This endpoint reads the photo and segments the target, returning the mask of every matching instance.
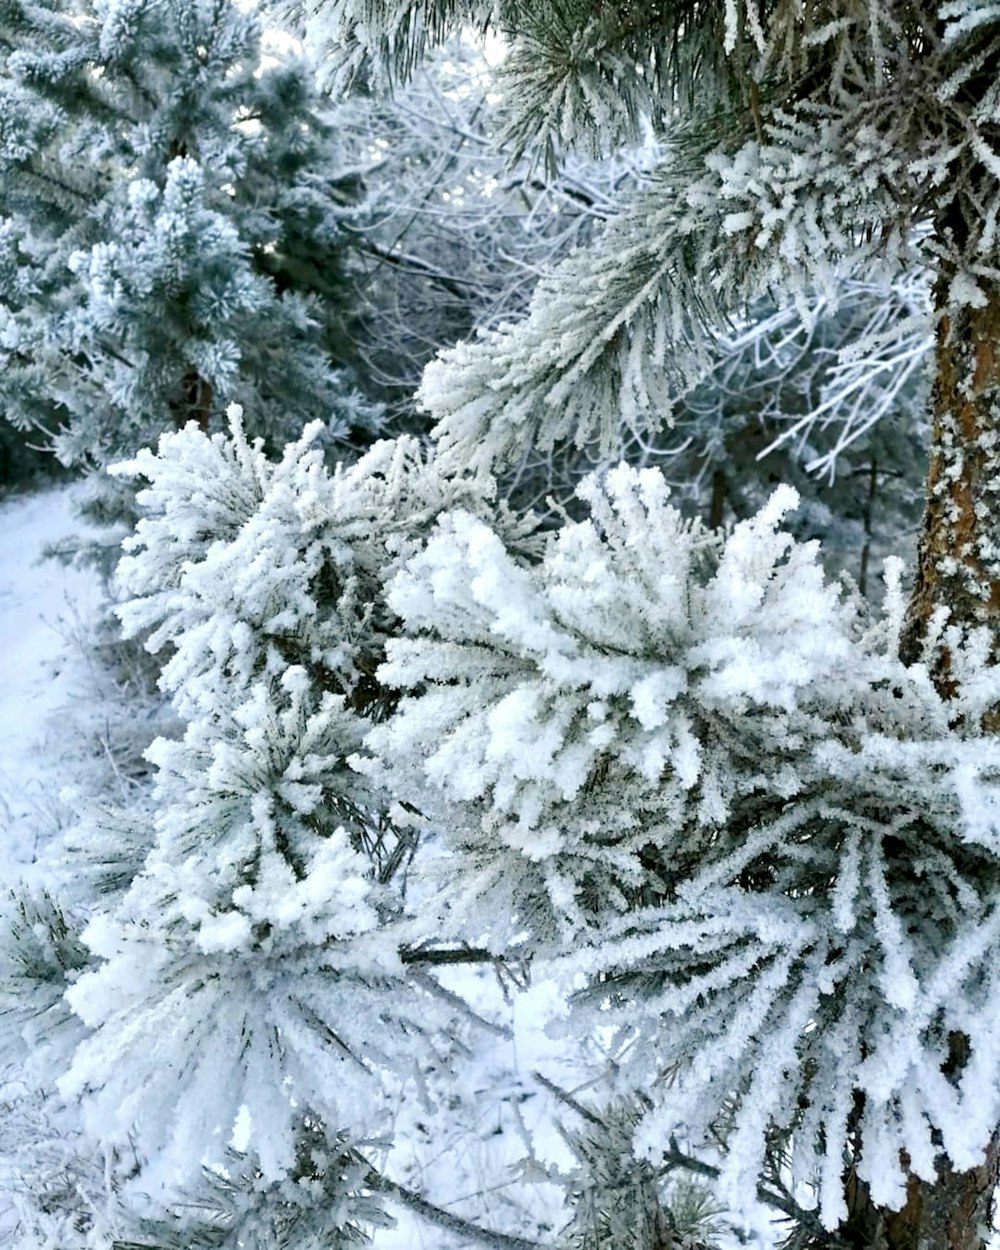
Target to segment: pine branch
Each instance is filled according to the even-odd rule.
[[[823,1228],[814,1212],[801,1207],[783,1187],[777,1188],[762,1184],[756,1190],[758,1199],[799,1224],[826,1237],[830,1236]],[[680,1169],[709,1180],[718,1180],[721,1169],[681,1150],[675,1137],[671,1136],[668,1150],[662,1153],[662,1173],[666,1174],[675,1169]],[[544,1088],[588,1123],[598,1126],[603,1124],[602,1117],[536,1070],[532,1077]],[[836,1250],[836,1246],[831,1242],[831,1250]]]
[[[864,129],[875,120],[867,105],[819,118],[807,108],[771,125],[766,146],[753,141],[720,152],[717,132],[681,131],[674,150],[649,176],[589,250],[571,256],[538,283],[526,318],[445,352],[426,371],[418,400],[437,421],[435,432],[445,462],[494,468],[511,465],[529,448],[545,451],[563,443],[598,443],[603,457],[612,456],[625,436],[648,437],[669,416],[674,398],[703,376],[712,363],[711,333],[744,303],[770,285],[790,291],[804,310],[810,289],[833,300],[845,265],[839,261],[845,229],[859,232],[850,265],[872,271],[893,266],[913,248],[912,236],[882,182],[887,156]],[[830,167],[821,145],[841,150],[849,175]],[[873,223],[886,225],[876,242]]]
[[[831,1236],[822,1226],[815,1212],[801,1207],[783,1188],[779,1191],[761,1183],[756,1190],[757,1199],[798,1223],[825,1237]],[[696,1158],[680,1149],[675,1138],[671,1137],[669,1149],[662,1154],[662,1166],[665,1174],[677,1168],[711,1180],[717,1180],[721,1174],[721,1169]],[[831,1242],[831,1250],[836,1250],[835,1244]]]
[[[587,1122],[595,1126],[602,1124],[601,1117],[537,1070],[532,1073],[534,1079],[560,1102],[567,1106]]]
[[[496,7],[492,3],[458,0],[368,0],[362,9],[346,0],[312,3],[308,0],[284,0],[278,7],[278,12],[300,30],[308,31],[317,18],[322,40],[332,58],[330,77],[346,83],[371,75],[392,81],[406,82],[425,55],[462,27],[464,21],[483,25]]]

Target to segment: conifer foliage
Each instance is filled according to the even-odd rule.
[[[819,672],[789,699],[803,713],[819,698],[816,750],[807,731],[788,727],[791,772],[784,775],[766,741],[747,753],[751,771],[774,761],[738,800],[739,753],[718,770],[734,791],[716,788],[712,753],[726,749],[728,718],[715,715],[703,739],[688,709],[678,723],[699,744],[681,753],[692,796],[703,778],[720,815],[720,834],[694,837],[696,869],[672,848],[662,858],[666,915],[695,926],[678,952],[662,915],[632,948],[625,913],[649,906],[647,873],[657,874],[656,838],[631,854],[633,896],[612,922],[607,894],[594,902],[618,940],[593,962],[595,1003],[629,1016],[634,972],[620,952],[672,951],[646,985],[680,1021],[657,1041],[673,1084],[645,1144],[654,1148],[680,1122],[705,1135],[726,1109],[732,1167],[760,1165],[766,1127],[791,1131],[796,1154],[820,1151],[822,1217],[853,1245],[981,1247],[1000,1160],[996,1077],[978,1078],[990,1049],[985,966],[965,981],[963,961],[995,958],[993,801],[964,787],[991,772],[998,589],[995,453],[1000,389],[1000,246],[997,239],[1000,28],[995,5],[975,3],[681,4],[473,4],[335,0],[321,6],[348,73],[373,66],[404,77],[423,50],[465,20],[492,26],[507,36],[508,133],[516,149],[556,154],[563,144],[614,145],[649,124],[667,141],[667,157],[623,203],[600,237],[541,278],[526,316],[444,353],[425,372],[421,399],[433,416],[443,465],[496,467],[568,441],[613,449],[623,421],[638,437],[669,414],[673,398],[712,365],[707,328],[771,285],[788,292],[808,325],[816,293],[835,303],[840,281],[922,263],[930,269],[937,336],[927,503],[914,593],[879,655],[854,638],[849,668],[860,686],[826,694]],[[574,683],[575,649],[600,642],[616,661],[647,651],[581,627],[551,555],[534,574],[518,574],[487,537],[456,525],[444,570],[419,567],[392,592],[424,641],[397,644],[386,672],[405,682],[408,662],[427,689],[372,741],[407,755],[405,727],[422,698],[446,710],[440,762],[459,752],[468,776],[419,762],[427,784],[469,804],[486,838],[474,861],[504,862],[489,832],[523,853],[544,893],[541,917],[518,912],[528,931],[580,928],[589,898],[577,864],[582,828],[549,808],[561,799],[585,817],[604,780],[594,763],[602,725],[583,731],[585,706],[601,713],[601,689]],[[811,949],[812,972],[795,981],[792,931],[772,931],[773,958],[746,933],[734,940],[743,962],[732,1001],[722,991],[727,957],[710,958],[712,926],[767,925],[760,889],[849,940]],[[498,654],[491,713],[461,705],[462,681],[440,659],[465,642]],[[900,883],[925,873],[908,852],[957,837],[949,863],[973,853],[965,871],[945,871],[947,906],[932,885],[914,897]],[[822,759],[816,826],[838,849],[819,871],[825,887],[797,876],[815,856],[800,768]],[[630,818],[629,790],[615,777],[613,812],[580,824],[599,840],[607,820],[611,845]],[[614,557],[592,551],[575,596],[592,593],[614,583]],[[530,633],[488,590],[502,576],[519,588]],[[532,759],[503,730],[515,708],[532,729]],[[644,731],[644,709],[635,689],[609,682]],[[633,560],[657,527],[649,520],[620,543]],[[835,651],[850,636],[832,618],[812,624]],[[760,1036],[770,1039],[755,1068],[729,1067]],[[643,1056],[642,1026],[633,1020],[626,1053]],[[702,703],[690,669],[681,665],[680,689]],[[671,834],[691,827],[683,809],[670,815]],[[434,619],[436,598],[450,598],[445,623]],[[911,751],[922,766],[891,776]],[[788,826],[789,858],[771,838]],[[652,789],[671,795],[670,768]],[[480,733],[452,733],[464,716]],[[884,1078],[915,1061],[910,1079]],[[743,851],[727,847],[728,832],[742,835]],[[753,705],[737,677],[731,693]],[[781,1000],[784,1024],[767,1014]],[[715,1017],[723,1033],[700,1032]]]
[[[529,318],[445,357],[425,380],[424,399],[457,456],[515,456],[527,441],[612,434],[614,411],[641,427],[662,420],[677,380],[699,370],[703,328],[773,282],[804,298],[810,286],[835,297],[839,274],[871,274],[924,255],[945,275],[938,307],[981,307],[995,278],[996,161],[991,149],[996,123],[996,17],[988,4],[854,3],[820,5],[542,3],[526,15],[522,5],[333,0],[312,19],[339,43],[347,70],[373,63],[403,75],[422,50],[465,21],[490,23],[512,40],[506,78],[510,134],[520,147],[617,144],[649,120],[669,139],[669,151],[646,185],[629,198],[597,247],[567,260],[539,285]]]
[[[376,409],[359,401],[342,369],[351,364],[349,284],[346,280],[344,223],[351,215],[357,187],[341,169],[334,136],[322,119],[307,64],[293,60],[262,62],[260,21],[228,0],[187,0],[80,5],[53,3],[6,5],[0,18],[3,252],[9,277],[3,295],[3,414],[16,425],[43,430],[65,464],[100,467],[188,421],[219,424],[227,402],[241,402],[251,427],[279,445],[317,418],[339,439],[377,420]]]
[[[581,1009],[570,1028],[614,1025],[626,1046],[623,1062],[640,1090],[658,1090],[638,1138],[656,1160],[682,1127],[704,1145],[728,1118],[724,1194],[734,1205],[753,1190],[772,1131],[790,1132],[794,1173],[819,1181],[822,1221],[831,1229],[849,1217],[841,1178],[846,1148],[856,1136],[864,1143],[857,1171],[880,1206],[904,1204],[904,1159],[923,1180],[934,1181],[935,1134],[958,1167],[974,1167],[995,1128],[998,1070],[991,966],[997,938],[996,739],[976,728],[1000,691],[986,636],[951,644],[962,693],[946,700],[929,681],[923,664],[907,670],[896,656],[904,603],[897,584],[890,587],[886,620],[874,626],[823,579],[814,544],[798,545],[778,525],[795,496],[786,490],[724,541],[687,523],[667,503],[661,475],[621,468],[581,488],[592,519],[562,528],[534,569],[518,567],[484,525],[454,514],[390,586],[389,601],[405,620],[407,636],[391,642],[381,679],[418,692],[367,739],[412,801],[448,820],[469,894],[455,901],[456,914],[489,921],[504,950],[517,939],[556,959]],[[954,1085],[941,1073],[954,1032],[969,1038],[970,1060]]]
[[[404,1066],[402,1053],[430,1047],[434,1004],[405,974],[388,929],[400,912],[391,881],[403,858],[386,804],[345,763],[361,745],[368,699],[365,684],[385,627],[371,594],[371,566],[385,560],[405,517],[440,507],[434,475],[411,444],[379,444],[353,469],[327,475],[314,426],[273,465],[236,425],[232,442],[189,426],[117,471],[140,474],[151,482],[138,498],[146,510],[120,569],[126,632],[143,631],[150,649],[171,648],[161,679],[185,725],[180,740],[155,742],[147,754],[158,769],[147,860],[114,909],[92,919],[82,937],[102,962],[75,982],[68,999],[92,1031],[78,1048],[62,1085],[64,1094],[82,1094],[100,1140],[138,1143],[150,1174],[191,1181],[216,1124],[227,1139],[242,1113],[263,1177],[276,1182],[293,1166],[300,1107],[361,1136],[377,1127],[379,1072]]]

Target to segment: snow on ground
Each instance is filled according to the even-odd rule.
[[[72,700],[79,673],[79,653],[74,650],[71,635],[95,610],[101,596],[96,576],[91,570],[69,568],[41,556],[45,547],[80,531],[72,509],[79,490],[71,485],[0,500],[0,873],[5,884],[19,877],[21,868],[34,862],[38,842],[54,825],[60,785],[47,761],[58,727],[56,716]]]

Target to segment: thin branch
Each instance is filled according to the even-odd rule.
[[[543,1243],[485,1228],[441,1208],[432,1203],[417,1193],[371,1169],[366,1176],[366,1182],[374,1191],[390,1195],[431,1223],[454,1234],[475,1240],[480,1244],[500,1250],[544,1250]]]
[[[567,1106],[587,1122],[600,1126],[603,1122],[600,1117],[566,1091],[539,1072],[535,1070],[532,1074],[534,1079],[560,1102]]]
[[[469,291],[485,294],[482,284],[445,273],[417,256],[405,253],[391,251],[359,234],[359,250],[375,257],[380,262],[373,273],[383,264],[388,264],[410,275],[424,278],[462,300],[467,300]]]
[[[497,955],[484,948],[459,947],[438,949],[406,948],[399,951],[400,962],[406,965],[415,965],[422,964],[436,966],[481,963],[493,964],[506,962],[503,956]]]
[[[477,1026],[504,1040],[513,1040],[514,1032],[509,1026],[501,1025],[487,1019],[475,1010],[459,995],[443,986],[431,976],[417,968],[412,975],[415,983],[421,985],[429,992],[447,1002]]]

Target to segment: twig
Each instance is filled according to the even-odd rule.
[[[404,948],[399,952],[400,960],[404,965],[415,965],[422,964],[435,966],[477,963],[493,963],[504,962],[503,958],[483,948],[460,947],[456,948],[425,949],[421,948]]]
[[[542,1243],[482,1227],[435,1205],[417,1193],[371,1169],[366,1176],[366,1183],[375,1191],[390,1195],[431,1223],[460,1236],[473,1239],[482,1245],[496,1248],[496,1250],[543,1250]]]
[[[599,1116],[577,1100],[569,1093],[550,1080],[538,1071],[533,1071],[532,1076],[541,1086],[554,1095],[556,1099],[568,1107],[586,1121],[595,1125],[600,1125],[604,1122]]]
[[[436,996],[447,1002],[477,1026],[504,1040],[512,1040],[514,1035],[511,1028],[488,1020],[477,1012],[459,995],[443,986],[431,976],[418,968],[412,975],[414,981]]]

